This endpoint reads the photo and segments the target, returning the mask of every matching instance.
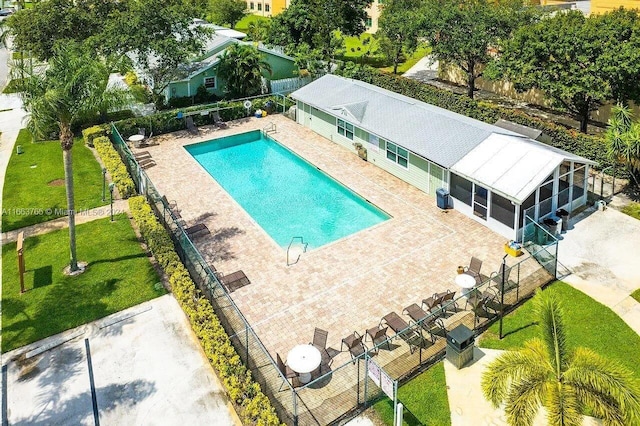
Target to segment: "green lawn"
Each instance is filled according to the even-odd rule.
[[[635,372],[636,376],[640,379],[640,365],[637,361],[637,357],[630,355],[640,353],[640,337],[616,314],[612,310],[572,287],[564,282],[558,281],[549,286],[545,291],[554,292],[562,302],[566,318],[569,345],[574,347],[581,346],[591,349],[602,356],[616,360]],[[532,320],[533,314],[533,306],[531,301],[527,301],[515,311],[505,317],[503,329],[506,336],[502,340],[498,340],[498,322],[494,323],[479,341],[479,346],[494,349],[519,349],[525,341],[538,336],[537,328]]]
[[[379,68],[383,71],[393,73],[393,65],[387,66],[388,63],[382,54],[376,53],[378,49],[378,44],[377,39],[370,34],[364,32],[360,37],[344,36],[345,50],[344,59],[359,63],[365,63]],[[398,68],[398,74],[404,73],[430,52],[431,48],[421,43],[414,53],[408,57],[406,61],[400,64]],[[362,57],[366,52],[370,52],[368,57]]]
[[[398,389],[399,400],[405,406],[404,425],[413,426],[421,425],[438,426],[451,425],[450,410],[447,397],[445,375],[443,363],[441,361]],[[391,400],[385,397],[373,406],[387,426],[393,424],[393,404]]]
[[[640,302],[640,289],[638,289],[631,294],[631,295],[636,301]]]
[[[270,18],[251,14],[247,15],[245,15],[236,25],[234,29],[238,31],[244,32],[248,29],[249,25],[252,22],[263,21],[270,21]]]
[[[21,130],[15,145],[22,145],[24,153],[18,154],[13,150],[6,173],[3,195],[2,231],[7,231],[39,223],[62,216],[66,208],[66,194],[63,182],[64,176],[62,152],[59,142],[55,141],[32,143],[30,135],[26,130]],[[107,203],[102,201],[102,175],[101,168],[90,150],[84,144],[84,140],[77,138],[73,150],[74,187],[76,210],[93,208]]]
[[[408,71],[412,67],[421,59],[426,56],[431,52],[431,48],[425,44],[421,44],[411,56],[403,63],[399,65],[397,72],[400,75]],[[380,69],[383,71],[391,73],[393,72],[393,66]]]
[[[640,220],[640,203],[635,202],[631,202],[631,203],[625,206],[622,210],[622,212],[632,217]]]
[[[101,219],[77,226],[77,250],[79,259],[88,263],[87,271],[76,277],[64,276],[63,271],[69,260],[68,233],[66,229],[28,238],[24,241],[25,275],[26,292],[21,295],[17,267],[15,242],[2,246],[2,353],[10,350],[103,317],[164,294],[164,289],[158,283],[159,279],[147,256],[142,250],[126,214],[116,215],[114,223],[107,219]]]

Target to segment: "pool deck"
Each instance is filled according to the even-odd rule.
[[[405,307],[446,289],[460,291],[454,282],[457,265],[468,265],[471,255],[484,260],[482,272],[487,275],[498,268],[502,260],[505,238],[458,212],[438,209],[434,198],[374,165],[359,159],[357,155],[283,116],[276,115],[261,119],[251,118],[232,122],[227,130],[200,127],[200,135],[193,136],[184,131],[155,137],[158,145],[146,147],[158,164],[146,170],[157,189],[170,200],[175,200],[189,226],[203,221],[211,231],[211,235],[195,240],[196,244],[210,264],[226,274],[242,269],[252,282],[232,293],[232,297],[273,357],[278,352],[284,360],[293,345],[311,342],[315,326],[329,331],[328,345],[339,349],[342,338],[356,331],[361,333],[377,324],[383,316],[392,311],[400,314]],[[185,150],[183,145],[265,127],[273,121],[278,128],[272,137],[391,215],[392,219],[304,254],[296,264],[287,267],[287,252],[273,241]],[[339,365],[348,360],[348,353],[342,353],[334,363]]]

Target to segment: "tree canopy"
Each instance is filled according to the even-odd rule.
[[[498,76],[503,76],[514,83],[519,90],[540,89],[557,105],[579,118],[581,131],[586,132],[590,113],[605,101],[614,99],[619,101],[640,100],[640,87],[636,84],[640,73],[640,29],[637,11],[618,10],[603,15],[586,17],[579,11],[560,12],[537,23],[520,28],[506,46],[496,66]]]
[[[220,63],[218,66],[219,75],[226,81],[226,90],[233,97],[246,97],[260,94],[262,86],[262,76],[263,72],[271,73],[271,66],[263,59],[262,55],[255,46],[244,44],[234,44],[227,49],[220,59]]]
[[[210,0],[208,10],[208,19],[217,24],[222,25],[228,24],[232,29],[243,18],[246,13],[247,6],[245,0]]]
[[[378,36],[381,50],[394,67],[394,74],[397,73],[398,65],[402,62],[404,53],[411,53],[416,50],[419,34],[419,15],[423,0],[391,0],[384,4],[379,20],[379,29],[376,35]]]
[[[531,8],[524,7],[521,0],[426,0],[420,25],[422,33],[432,47],[431,55],[441,62],[455,65],[461,68],[467,76],[468,96],[472,98],[475,87],[475,80],[482,75],[482,67],[493,59],[491,50],[496,50],[512,33],[514,29],[533,19],[536,15]]]

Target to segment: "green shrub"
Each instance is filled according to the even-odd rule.
[[[109,172],[112,180],[115,184],[122,198],[128,198],[135,194],[135,185],[119,155],[113,146],[109,138],[105,136],[99,136],[93,140],[96,150],[100,156],[106,168]]]
[[[133,72],[132,71],[128,71],[124,76],[124,81],[128,86],[132,86],[138,84],[138,79],[137,75]]]
[[[107,129],[102,126],[93,126],[85,129],[82,132],[83,137],[87,146],[94,147],[93,143],[94,139],[98,137],[107,135]]]
[[[482,121],[492,124],[499,119],[503,119],[540,130],[550,136],[553,140],[550,145],[598,162],[598,168],[608,167],[611,163],[607,156],[604,141],[600,137],[584,134],[557,124],[547,122],[518,110],[513,110],[469,98],[419,81],[396,75],[384,73],[370,67],[350,65],[344,68],[339,74],[366,82],[397,93]]]
[[[214,311],[210,302],[202,295],[175,251],[173,244],[167,232],[157,219],[149,205],[141,195],[128,199],[131,213],[151,251],[168,276],[172,292],[190,321],[191,327],[200,341],[204,351],[226,388],[230,397],[239,408],[238,413],[243,423],[268,426],[282,425],[270,401],[262,392],[258,383],[252,380],[250,371],[244,366]]]

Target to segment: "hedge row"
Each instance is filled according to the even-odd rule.
[[[604,142],[601,138],[581,133],[577,130],[569,129],[557,124],[547,122],[518,110],[512,110],[485,102],[479,101],[408,78],[382,72],[369,67],[357,67],[341,72],[344,76],[357,79],[406,96],[482,121],[493,124],[499,119],[503,119],[540,130],[553,138],[551,145],[598,162],[598,168],[603,168],[612,164],[607,157]]]
[[[238,407],[238,412],[243,424],[254,424],[260,426],[279,426],[281,423],[270,401],[262,392],[259,384],[252,380],[251,373],[242,362],[215,313],[211,304],[207,298],[203,297],[176,253],[169,235],[157,219],[149,205],[142,196],[129,198],[130,211],[151,251],[168,276],[172,292],[190,321],[192,328],[199,339],[206,355],[224,384],[230,397]]]
[[[112,180],[118,189],[121,197],[126,199],[135,194],[135,185],[129,174],[127,169],[108,137],[104,136],[100,136],[93,139],[93,143],[104,164],[105,168],[109,171]]]
[[[82,130],[82,134],[84,139],[87,146],[93,147],[93,141],[98,137],[107,135],[107,129],[103,126],[95,125]]]
[[[244,106],[242,101],[231,102],[220,102],[214,105],[200,105],[187,108],[160,112],[155,114],[143,117],[136,117],[124,120],[118,121],[114,123],[123,137],[136,133],[140,127],[146,128],[148,132],[152,131],[155,135],[173,132],[186,129],[185,118],[178,118],[178,113],[201,110],[209,108],[220,108],[219,114],[223,121],[229,121],[247,117],[247,111]],[[251,100],[252,104],[250,114],[257,109],[263,109],[268,101],[279,103],[283,102],[281,97],[265,97]],[[212,118],[208,115],[195,114],[191,116],[196,126],[200,126],[209,124],[213,124]],[[292,102],[286,106],[294,104]]]

